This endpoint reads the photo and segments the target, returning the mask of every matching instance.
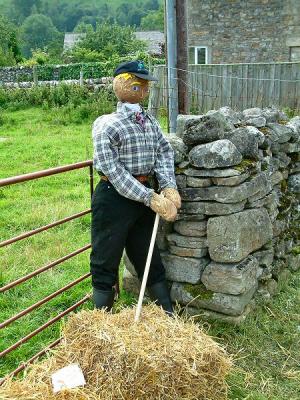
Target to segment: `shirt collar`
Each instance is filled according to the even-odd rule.
[[[131,116],[132,114],[136,114],[136,112],[141,112],[145,113],[145,111],[142,106],[139,105],[139,109],[137,105],[134,105],[134,106],[127,102],[120,102],[120,100],[117,104],[117,112],[120,113],[127,114],[125,115]]]

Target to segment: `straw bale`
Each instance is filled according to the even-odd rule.
[[[126,308],[116,314],[108,313],[102,310],[84,311],[71,315],[63,328],[63,341],[58,347],[50,351],[47,358],[28,367],[23,378],[18,380],[8,379],[0,389],[0,398],[4,400],[118,400],[163,400],[167,399],[192,400],[223,400],[227,398],[227,387],[225,378],[231,367],[231,359],[222,348],[197,325],[192,319],[184,320],[178,317],[170,318],[157,306],[151,304],[143,309],[140,323],[134,323],[134,309]],[[72,363],[79,363],[87,383],[85,387],[60,392],[53,395],[50,374]]]

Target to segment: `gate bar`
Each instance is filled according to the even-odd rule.
[[[22,283],[35,276],[55,266],[60,264],[66,260],[71,258],[85,251],[90,248],[91,248],[91,244],[88,244],[81,248],[55,261],[54,261],[47,265],[42,267],[41,268],[30,273],[0,288],[0,293],[2,293],[16,286],[21,283]]]
[[[45,348],[37,353],[25,362],[22,362],[16,369],[0,380],[0,386],[10,377],[12,377],[16,375],[24,369],[35,360],[44,354],[49,350],[59,344],[62,339],[63,338],[59,338],[53,342]]]
[[[87,214],[91,212],[91,208],[81,212],[57,221],[39,228],[26,232],[20,235],[10,239],[0,242],[0,248],[16,242],[18,241],[36,234],[49,229],[53,227],[57,226],[74,219],[78,218]]]
[[[16,320],[29,313],[43,304],[51,300],[63,292],[76,285],[91,275],[91,273],[87,273],[56,291],[44,298],[13,316],[2,323],[0,323],[0,329],[4,328],[5,327]]]
[[[89,294],[82,299],[76,303],[47,322],[35,330],[18,341],[0,353],[0,357],[2,357],[6,355],[17,348],[21,345],[29,340],[45,329],[59,320],[64,316],[68,314],[85,302],[90,299],[91,295]]]
[[[87,160],[87,161],[71,164],[59,167],[52,168],[31,173],[21,175],[3,179],[0,180],[0,187],[11,185],[18,183],[27,181],[37,179],[48,176],[78,169],[90,166],[93,164],[92,160]]]

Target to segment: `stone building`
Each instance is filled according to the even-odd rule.
[[[270,62],[279,62],[300,61],[300,0],[188,0],[189,63],[194,64],[202,64]]]
[[[84,39],[86,35],[85,33],[65,33],[63,50],[65,51],[70,50],[82,39]]]
[[[165,38],[164,33],[163,33],[159,31],[137,31],[139,32],[134,32],[136,39],[144,41],[146,44],[146,52],[154,56],[163,56],[163,51],[165,44]]]

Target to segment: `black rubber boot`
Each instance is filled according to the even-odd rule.
[[[167,285],[166,281],[160,281],[148,287],[147,288],[150,299],[155,302],[158,306],[161,306],[166,313],[170,316],[174,315],[174,311],[170,296],[170,292]]]
[[[104,308],[107,310],[105,311],[110,311],[113,305],[114,300],[115,292],[113,289],[110,291],[101,290],[94,288],[93,289],[93,298],[95,306],[95,308],[100,309]]]

